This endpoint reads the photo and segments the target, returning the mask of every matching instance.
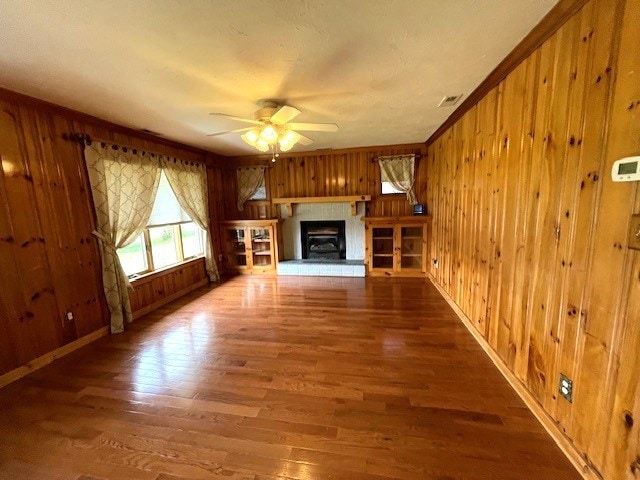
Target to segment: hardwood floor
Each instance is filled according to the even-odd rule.
[[[102,339],[0,391],[0,479],[224,479],[229,480],[312,479],[544,480],[581,478],[491,363],[432,285],[418,279],[242,276],[213,289],[203,288],[134,322],[126,333]]]

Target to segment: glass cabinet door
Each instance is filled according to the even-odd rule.
[[[423,266],[423,228],[422,224],[417,226],[400,226],[400,269],[404,270],[411,269],[421,270]]]
[[[394,269],[394,230],[393,226],[372,226],[371,243],[372,252],[371,253],[371,259],[372,263],[371,268],[376,269]]]
[[[250,228],[252,258],[253,266],[257,267],[272,268],[272,237],[270,228],[263,228],[260,227],[256,228]]]
[[[246,267],[247,265],[245,234],[245,230],[242,228],[237,228],[229,227],[224,230],[225,234],[224,236],[225,248],[225,259],[227,266],[231,268],[242,267]]]

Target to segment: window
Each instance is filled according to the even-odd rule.
[[[266,197],[266,192],[265,177],[263,174],[262,178],[262,182],[260,186],[253,195],[250,199],[251,200],[264,200],[268,197]]]
[[[163,171],[161,176],[156,197],[150,219],[145,230],[128,246],[117,250],[124,272],[130,276],[151,272],[204,254],[204,244],[203,231],[197,226],[180,206]]]
[[[381,194],[385,195],[390,194],[406,194],[412,204],[416,203],[415,194],[413,190],[414,181],[415,155],[398,155],[394,156],[384,156],[378,158],[381,175]]]
[[[193,223],[180,224],[180,230],[184,256],[186,258],[197,256],[202,254],[204,250],[203,245],[201,231],[199,227]]]
[[[172,264],[180,262],[180,256],[178,252],[177,238],[175,229],[175,225],[164,225],[166,226],[154,227],[148,229],[154,268],[156,269],[165,267]]]
[[[120,258],[121,263],[126,274],[130,275],[148,270],[147,259],[145,248],[144,239],[141,234],[132,244],[118,250],[118,254]]]
[[[405,193],[400,190],[396,189],[391,182],[387,181],[382,181],[381,184],[381,192],[383,195],[386,194],[398,194]]]

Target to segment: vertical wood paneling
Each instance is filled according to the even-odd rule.
[[[139,313],[148,311],[150,307],[161,302],[168,297],[172,297],[181,292],[189,291],[190,287],[207,280],[204,264],[204,260],[200,259],[177,266],[169,269],[164,272],[155,273],[137,280],[132,281],[133,290],[130,296],[131,306],[134,316]]]
[[[225,179],[224,219],[260,219],[266,213],[268,218],[277,218],[281,216],[279,207],[256,202],[247,202],[243,212],[238,211],[236,204],[237,198],[236,168],[240,165],[262,164],[269,166],[266,175],[268,201],[275,197],[300,197],[354,195],[372,195],[372,201],[367,203],[367,216],[400,216],[413,214],[405,195],[382,196],[380,192],[380,169],[376,159],[381,155],[412,154],[423,157],[427,154],[424,144],[410,144],[373,147],[354,148],[324,152],[310,152],[283,156],[274,163],[257,156],[237,157],[228,160],[222,175]],[[426,203],[426,168],[420,168],[421,164],[426,162],[426,158],[419,158],[417,164],[415,186],[419,201]]]
[[[207,161],[207,153],[151,140],[132,131],[5,91],[0,92],[0,375],[103,327],[108,320],[101,279],[101,263],[96,239],[91,233],[95,226],[93,209],[82,149],[79,144],[65,140],[63,136],[72,132],[88,134],[96,138],[195,161]],[[221,188],[212,188],[209,195],[213,206],[220,203]],[[172,292],[183,285],[168,278],[163,290]],[[178,279],[199,282],[201,276],[185,274]],[[67,311],[73,312],[73,321],[66,320]],[[218,167],[209,167],[214,177]],[[213,245],[217,249],[217,234]],[[143,306],[137,298],[137,307]]]
[[[605,442],[618,444],[618,448],[605,457],[608,469],[613,471],[620,466],[626,467],[627,471],[636,476],[640,473],[640,430],[637,425],[640,420],[640,369],[637,362],[640,354],[640,251],[624,251],[624,278],[629,282],[624,290],[619,308],[619,319],[612,344],[611,371],[617,371],[616,381],[612,383],[611,429]],[[620,43],[618,70],[609,139],[608,164],[618,157],[640,153],[640,48],[640,3],[628,1],[625,8]],[[631,210],[635,213],[640,212],[640,186],[635,182],[619,193],[626,196],[620,199],[623,212]],[[599,221],[607,224],[606,212],[600,212]],[[618,249],[614,244],[608,247]],[[630,203],[629,197],[636,198]]]
[[[609,170],[616,159],[640,153],[640,3],[634,0],[591,0],[460,120],[428,146],[428,201],[433,213],[432,254],[439,262],[439,268],[432,268],[432,276],[459,305],[513,373],[533,395],[598,473],[608,480],[632,479],[640,475],[639,429],[640,407],[638,384],[640,377],[640,253],[625,248],[630,216],[640,211],[640,195],[637,183],[612,183]],[[573,404],[557,395],[559,373],[566,374],[575,381]]]
[[[19,112],[2,101],[0,121],[0,156],[2,160],[2,207],[3,211],[1,233],[3,247],[2,256],[3,260],[2,277],[3,303],[8,316],[3,321],[12,354],[3,367],[3,373],[55,348],[62,340],[62,324],[58,316],[58,305],[54,290],[46,252],[46,238],[38,215],[24,215],[24,208],[37,205],[30,159],[24,153],[24,136],[21,128]],[[48,321],[53,314],[55,321]]]

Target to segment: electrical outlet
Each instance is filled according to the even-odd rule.
[[[559,388],[559,392],[570,404],[572,401],[573,381],[565,375],[561,373],[560,376]]]
[[[439,263],[437,259],[433,259],[433,264],[434,268],[438,268],[439,267]]]
[[[72,312],[71,311],[67,311],[65,317],[66,315],[66,321],[69,322],[73,321],[74,317]]]

